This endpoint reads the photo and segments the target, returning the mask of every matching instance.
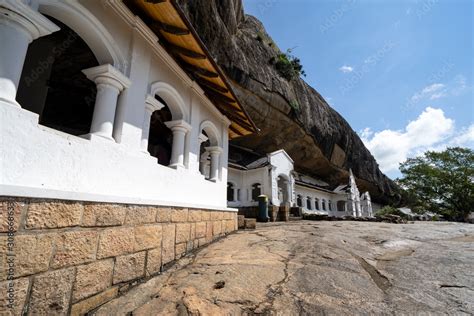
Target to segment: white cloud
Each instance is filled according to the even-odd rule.
[[[403,162],[410,157],[414,157],[423,153],[428,150],[433,150],[440,151],[449,146],[461,146],[474,148],[474,124],[461,130],[456,130],[454,120],[446,117],[443,110],[428,107],[414,120],[409,122],[403,130],[394,130],[388,129],[377,132],[372,131],[370,128],[366,128],[359,133],[363,142],[375,157],[380,166],[381,170],[389,175],[396,176],[399,174],[399,163]]]
[[[350,66],[344,65],[340,67],[339,70],[344,73],[349,73],[353,72],[354,68]]]
[[[457,75],[454,79],[454,88],[452,88],[451,93],[456,96],[461,95],[468,87],[466,77],[462,75]]]
[[[420,100],[423,99],[427,98],[431,99],[431,100],[440,98],[446,96],[445,87],[445,85],[441,83],[435,83],[428,86],[427,86],[420,91],[414,94],[411,98],[411,100],[415,102]]]
[[[461,74],[456,76],[451,80],[445,84],[443,83],[434,83],[425,87],[411,96],[407,101],[406,107],[413,106],[418,102],[422,100],[435,100],[451,96],[458,96],[472,89],[472,86],[468,85],[467,80],[465,76]]]

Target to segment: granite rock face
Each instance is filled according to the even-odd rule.
[[[234,141],[235,144],[247,147],[263,153],[284,148],[294,160],[297,171],[319,177],[333,185],[344,183],[348,180],[348,169],[352,168],[361,191],[370,191],[373,199],[380,202],[398,199],[397,186],[380,171],[374,158],[344,118],[329,106],[320,94],[300,78],[289,81],[281,76],[269,61],[280,52],[277,46],[266,32],[261,22],[254,17],[244,14],[242,0],[203,1],[177,0],[207,47],[222,69],[226,72],[237,95],[253,120],[261,130],[260,134],[248,136]]]

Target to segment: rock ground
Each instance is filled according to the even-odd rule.
[[[246,315],[383,314],[427,313],[432,314],[471,314],[474,310],[474,226],[469,224],[445,223],[420,223],[399,225],[380,223],[352,222],[319,222],[302,221],[296,222],[259,225],[256,231],[240,231],[180,260],[168,271],[131,290],[124,295],[104,305],[96,311],[96,315],[161,315]]]

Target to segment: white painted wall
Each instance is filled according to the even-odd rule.
[[[272,167],[270,176],[271,186],[272,189],[269,197],[273,205],[281,205],[278,194],[278,177],[282,176],[288,180],[290,184],[290,202],[293,206],[293,193],[294,189],[292,184],[293,180],[292,173],[294,169],[294,163],[290,156],[283,150],[279,150],[268,154],[269,161]]]
[[[1,135],[0,158],[0,195],[60,198],[97,201],[219,208],[226,208],[227,161],[228,153],[228,130],[229,120],[221,114],[205,96],[199,86],[191,80],[157,42],[157,37],[119,2],[83,0],[79,1],[40,0],[39,10],[53,16],[70,27],[86,41],[93,51],[100,63],[110,63],[132,81],[130,87],[121,93],[118,100],[113,133],[115,141],[88,140],[67,134],[39,125],[37,115],[22,109],[0,103],[0,131]],[[173,115],[173,120],[182,119],[191,125],[192,129],[186,136],[185,168],[176,170],[158,164],[156,159],[141,152],[142,127],[144,122],[146,97],[157,82],[164,83],[177,93],[177,97],[170,94],[160,95],[172,107],[179,102],[182,114]],[[219,178],[216,182],[207,181],[199,172],[198,158],[200,126],[205,121],[211,122],[217,132],[219,144],[224,150],[220,157]]]
[[[269,167],[263,167],[258,169],[246,170],[239,170],[231,168],[228,169],[228,182],[233,184],[236,191],[234,194],[236,200],[227,202],[229,207],[247,207],[254,206],[258,205],[258,201],[252,201],[252,185],[256,183],[261,183],[261,193],[269,196],[271,193],[271,188],[269,178]],[[240,192],[239,194],[236,192]]]
[[[301,195],[303,198],[303,212],[308,213],[319,213],[326,214],[330,216],[341,217],[347,215],[346,212],[339,212],[337,209],[337,202],[342,200],[343,201],[347,201],[347,196],[342,194],[337,194],[315,189],[300,185],[296,184],[296,196]],[[310,211],[307,207],[306,200],[309,196],[312,200],[312,208]],[[319,206],[317,211],[315,208],[315,198],[319,199]],[[323,210],[322,206],[322,202],[323,198],[326,202],[326,210]],[[329,207],[328,204],[330,200],[332,203],[332,211],[329,211]]]

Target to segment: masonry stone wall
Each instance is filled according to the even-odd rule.
[[[0,315],[20,315],[25,312],[30,315],[81,315],[114,298],[140,280],[160,273],[167,266],[187,253],[237,229],[237,212],[118,204],[0,197]],[[13,296],[13,310],[9,305]]]

